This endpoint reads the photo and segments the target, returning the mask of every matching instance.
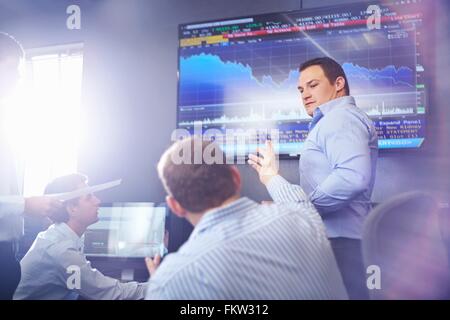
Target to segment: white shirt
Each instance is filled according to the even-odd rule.
[[[51,226],[44,232],[39,233],[31,248],[21,261],[21,280],[13,298],[19,300],[23,299],[44,300],[77,299],[79,294],[86,298],[98,300],[103,299],[107,300],[120,299],[132,300],[143,299],[145,295],[147,284],[134,282],[122,283],[116,279],[105,276],[97,270],[93,269],[83,253],[83,241],[66,223],[59,223]],[[77,282],[70,281],[75,273],[70,269],[75,267],[80,269],[80,289],[69,289],[67,284],[72,285]]]

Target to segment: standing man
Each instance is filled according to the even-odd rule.
[[[307,113],[312,117],[309,134],[305,142],[300,161],[300,185],[319,212],[325,224],[327,232],[348,292],[351,299],[368,299],[364,266],[362,258],[361,245],[363,222],[371,207],[370,201],[374,183],[378,153],[378,142],[376,130],[372,122],[364,112],[356,106],[355,99],[351,96],[347,78],[341,66],[330,57],[312,59],[301,65],[298,87]],[[267,143],[267,147],[259,150],[260,156],[250,154],[249,163],[258,173],[261,181],[267,188],[272,197],[280,192],[293,196],[298,190],[298,186],[292,185],[279,175],[277,161],[271,143]]]
[[[17,241],[23,234],[23,213],[38,216],[45,216],[51,213],[54,209],[58,209],[60,205],[59,201],[46,197],[38,197],[24,198],[19,196],[18,179],[16,173],[15,163],[9,146],[6,137],[4,120],[5,100],[13,90],[19,79],[19,65],[24,55],[23,49],[19,43],[13,38],[7,34],[0,32],[0,300],[12,299],[15,290],[20,280],[20,266],[16,258]]]

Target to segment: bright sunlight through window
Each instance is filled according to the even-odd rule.
[[[9,123],[9,135],[15,150],[23,179],[23,192],[25,196],[39,195],[43,193],[46,184],[55,177],[77,171],[78,144],[80,136],[80,110],[83,60],[82,45],[76,44],[27,50],[26,65],[16,104],[11,110],[11,115]]]

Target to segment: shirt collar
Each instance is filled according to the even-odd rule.
[[[231,216],[245,212],[258,206],[256,202],[245,197],[243,197],[223,207],[215,209],[210,210],[205,213],[199,222],[194,229],[189,239],[192,239],[202,232],[215,226],[226,220]]]
[[[321,112],[320,108],[316,108],[313,113],[313,116],[311,122],[309,124],[309,131],[311,132],[317,124],[321,119],[323,117],[323,113]]]
[[[83,238],[78,236],[66,223],[59,223],[55,225],[56,229],[63,234],[64,237],[70,239],[78,250],[83,250],[84,242],[83,243]]]
[[[356,105],[354,97],[350,96],[345,96],[335,99],[334,99],[318,107],[323,114],[324,115],[325,115],[333,109],[340,106],[352,104],[350,105]]]
[[[323,114],[319,106],[318,108],[317,108],[314,110],[312,118],[315,119],[313,118],[318,118],[323,116]]]

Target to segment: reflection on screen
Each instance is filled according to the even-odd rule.
[[[232,19],[179,25],[179,36],[178,127],[194,134],[209,132],[224,146],[225,151],[238,154],[250,152],[276,129],[279,142],[279,153],[294,155],[300,153],[308,132],[310,117],[306,114],[297,89],[300,64],[312,58],[330,56],[340,63],[345,71],[354,97],[358,106],[372,118],[378,132],[380,148],[388,149],[419,148],[425,140],[426,115],[429,109],[426,97],[430,69],[427,64],[427,44],[433,31],[428,12],[429,5],[418,1],[378,2],[382,21],[379,28],[369,29],[367,25],[372,12],[368,12],[368,3],[362,3],[292,12],[268,14]],[[228,138],[225,142],[221,140],[223,134]]]
[[[89,227],[84,236],[84,254],[92,256],[123,257],[152,257],[158,254],[164,254],[164,240],[166,207],[154,207],[150,204],[145,205],[139,204],[123,204],[104,207],[99,208],[99,221]]]

